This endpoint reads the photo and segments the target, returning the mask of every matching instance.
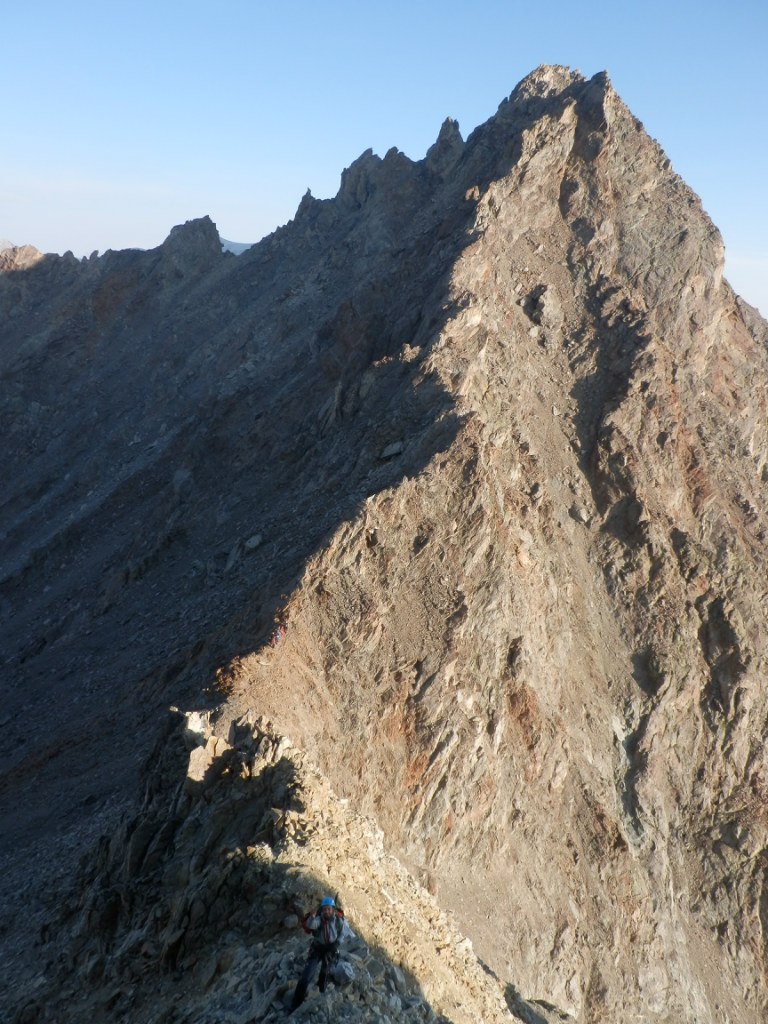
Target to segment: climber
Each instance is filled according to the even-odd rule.
[[[302,926],[312,939],[305,966],[298,983],[292,1000],[291,1011],[297,1009],[305,1000],[308,988],[319,965],[320,971],[318,986],[321,993],[325,991],[329,973],[333,976],[333,970],[337,960],[340,942],[350,932],[343,913],[332,896],[325,896],[316,912],[305,914],[302,920]]]
[[[270,641],[272,647],[276,647],[282,638],[286,635],[287,627],[284,623],[279,623],[274,629],[271,636]]]

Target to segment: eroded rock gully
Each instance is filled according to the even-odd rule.
[[[450,120],[424,162],[367,153],[345,172],[335,200],[303,199],[294,221],[239,258],[220,253],[210,221],[177,228],[161,249],[85,261],[29,257],[0,277],[9,488],[3,614],[13,626],[2,796],[11,820],[5,877],[17,881],[40,841],[58,848],[65,884],[80,886],[59,928],[45,930],[37,971],[21,969],[7,990],[13,1006],[114,1019],[159,1020],[172,1001],[177,1020],[246,1019],[278,1013],[296,945],[281,929],[286,900],[331,885],[341,890],[359,927],[366,982],[332,1004],[341,1019],[527,1019],[756,1022],[766,1018],[766,499],[768,492],[768,326],[722,280],[722,243],[712,223],[605,79],[548,67],[533,73],[465,143]],[[214,779],[206,765],[193,793],[194,767],[170,732],[150,762],[151,791],[138,811],[131,782],[173,704],[202,711],[209,700],[202,751],[240,750]],[[295,834],[264,840],[278,788],[309,765]],[[471,940],[458,963],[438,935],[439,906]],[[10,951],[31,948],[10,896],[4,926]],[[50,919],[34,902],[51,868],[33,863],[29,921]],[[246,764],[267,734],[275,757],[256,772]],[[277,872],[276,905],[260,916],[260,907]],[[178,849],[195,864],[194,878],[174,860]],[[402,970],[401,985],[369,981]],[[85,875],[67,867],[87,850]],[[82,1003],[63,996],[76,977]],[[270,647],[275,617],[287,631]],[[175,970],[195,980],[173,989]]]

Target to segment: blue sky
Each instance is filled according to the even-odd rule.
[[[757,0],[657,2],[534,3],[511,0],[376,2],[285,0],[268,4],[259,0],[140,0],[120,5],[91,0],[4,5],[0,43],[5,93],[0,170],[0,239],[80,256],[97,249],[158,246],[175,224],[209,213],[225,239],[255,241],[292,217],[306,188],[322,199],[336,194],[342,169],[369,147],[381,155],[394,145],[414,159],[423,157],[446,115],[458,119],[464,137],[490,116],[523,76],[541,63],[565,64],[589,75],[606,68],[616,89],[670,156],[675,169],[697,193],[726,240],[726,274],[736,290],[768,316],[768,202],[765,183],[768,164],[768,1]]]

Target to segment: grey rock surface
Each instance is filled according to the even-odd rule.
[[[293,221],[241,255],[227,254],[207,217],[174,229],[160,248],[90,258],[43,256],[28,247],[0,252],[0,419],[4,487],[0,536],[4,746],[0,757],[5,1002],[22,1014],[59,990],[59,1019],[149,1019],[166,949],[182,947],[194,916],[184,872],[214,870],[209,859],[225,839],[173,807],[233,778],[229,724],[264,715],[338,805],[381,830],[383,857],[414,903],[406,933],[421,934],[430,918],[425,891],[455,921],[465,980],[441,981],[431,956],[410,963],[413,988],[391,982],[405,955],[382,921],[366,922],[368,937],[382,925],[382,957],[364,963],[381,1001],[357,1010],[346,994],[333,995],[340,1019],[641,1020],[649,1024],[757,1024],[768,1016],[765,894],[768,867],[768,326],[723,280],[723,242],[698,201],[601,74],[588,80],[564,68],[538,68],[464,141],[450,119],[424,160],[365,152],[344,174],[334,200],[302,199]],[[194,969],[204,995],[177,999],[178,1020],[268,1012],[292,970],[293,939],[256,938],[244,923],[230,943],[222,920]],[[155,744],[171,743],[164,730],[170,704],[191,710],[177,790],[169,788]],[[147,932],[146,907],[119,889],[157,841],[151,889],[165,911]],[[344,866],[348,901],[362,925],[370,863],[356,852]],[[331,882],[335,819],[318,825],[317,877]],[[253,871],[246,825],[224,800],[221,821],[237,823],[243,859],[237,871]],[[70,962],[89,1002],[71,1005],[58,964]],[[226,1005],[226,986],[257,972],[260,987]],[[164,843],[181,828],[191,861],[179,868]],[[71,938],[91,899],[102,924]],[[493,982],[492,1008],[476,982],[479,961]],[[66,891],[69,916],[59,933],[50,924]],[[146,765],[144,804],[136,803],[140,766]],[[286,868],[301,863],[300,828]]]

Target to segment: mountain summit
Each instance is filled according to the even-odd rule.
[[[423,161],[367,151],[344,172],[335,199],[302,198],[293,221],[239,256],[226,252],[208,217],[175,228],[160,248],[84,259],[3,254],[0,277],[3,455],[2,595],[5,741],[2,754],[4,999],[18,1021],[279,1020],[302,963],[292,908],[338,888],[358,938],[353,988],[310,998],[295,1019],[366,1021],[617,1021],[756,1024],[768,1014],[766,931],[768,632],[768,327],[723,280],[723,241],[696,198],[601,73],[589,79],[562,67],[536,69],[466,141],[449,118]]]

